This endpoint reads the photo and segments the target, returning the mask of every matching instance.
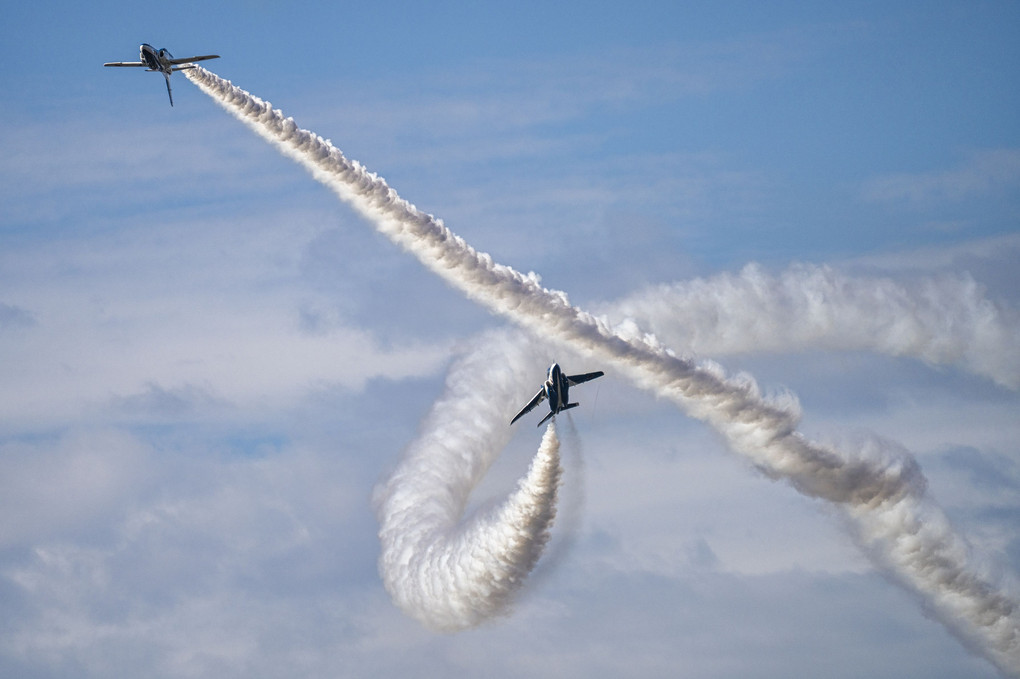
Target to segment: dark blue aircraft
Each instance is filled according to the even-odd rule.
[[[569,387],[589,381],[604,375],[602,371],[569,376],[563,374],[559,365],[555,363],[549,368],[546,381],[535,396],[511,421],[511,425],[546,399],[549,401],[550,413],[537,424],[540,426],[561,411],[576,407],[580,403],[569,403]]]
[[[148,72],[160,72],[165,76],[167,89],[171,106],[173,106],[172,94],[170,84],[170,76],[172,72],[196,67],[191,62],[219,58],[219,55],[208,55],[185,58],[175,58],[165,49],[156,49],[148,44],[141,44],[139,50],[140,62],[108,62],[103,66],[112,67],[146,67]]]

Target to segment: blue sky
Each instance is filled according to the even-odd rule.
[[[566,479],[551,548],[507,615],[459,635],[431,633],[394,606],[380,580],[372,492],[416,438],[452,367],[491,341],[500,320],[453,291],[177,73],[171,109],[159,75],[100,67],[106,61],[135,59],[141,41],[184,55],[219,53],[210,70],[267,100],[356,159],[495,260],[531,272],[584,308],[644,324],[672,347],[753,375],[765,390],[796,393],[807,436],[828,441],[874,434],[910,452],[926,475],[931,495],[987,566],[1009,584],[1020,574],[1020,453],[1018,437],[1020,196],[1020,10],[1015,3],[646,3],[593,7],[590,3],[282,5],[226,2],[216,6],[28,3],[8,8],[0,35],[0,215],[0,674],[14,676],[487,676],[994,677],[996,669],[961,643],[861,553],[837,512],[758,472],[706,426],[614,375],[579,389],[575,436],[564,442]],[[541,434],[526,420],[472,498],[477,507],[506,495],[524,471]],[[530,395],[553,358],[587,371],[586,358],[539,345],[531,365],[507,367]]]

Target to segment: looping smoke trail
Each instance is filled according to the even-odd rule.
[[[463,293],[546,339],[570,346],[676,403],[690,415],[708,422],[726,438],[730,447],[745,456],[772,478],[786,480],[802,493],[834,502],[855,524],[867,554],[905,586],[920,595],[949,629],[1005,672],[1020,674],[1020,605],[980,573],[966,547],[925,492],[923,477],[909,457],[888,452],[884,459],[873,460],[861,449],[856,457],[810,441],[796,431],[800,413],[794,402],[765,398],[751,378],[727,378],[717,366],[678,357],[651,336],[641,336],[622,324],[617,329],[570,305],[564,293],[542,289],[536,274],[524,275],[473,249],[436,219],[403,200],[382,179],[349,160],[329,142],[297,126],[270,105],[201,68],[185,71],[187,77],[234,115],[303,166],[375,225],[378,229]]]
[[[461,523],[468,497],[510,437],[504,413],[521,398],[514,385],[523,382],[505,368],[527,365],[519,343],[510,342],[505,333],[498,333],[457,363],[447,376],[446,392],[426,417],[421,434],[408,449],[398,467],[376,491],[373,500],[380,523],[380,571],[386,588],[400,608],[434,630],[451,631],[469,627],[506,610],[509,600],[533,568],[549,538],[560,480],[559,443],[554,425],[549,425],[530,467],[516,489],[501,505],[479,518]]]
[[[985,297],[982,288],[969,276],[943,276],[902,284],[887,278],[850,277],[825,266],[797,264],[778,275],[769,275],[759,265],[749,264],[738,274],[723,274],[709,278],[658,286],[633,295],[608,307],[607,314],[616,320],[633,319],[661,339],[699,354],[709,351],[716,355],[753,352],[794,351],[804,347],[838,350],[869,350],[896,356],[912,356],[934,364],[956,364],[1012,389],[1020,388],[1020,317],[1010,309],[999,307]]]

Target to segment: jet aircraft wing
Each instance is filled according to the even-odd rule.
[[[148,65],[143,62],[109,62],[102,65],[109,67],[145,67]]]
[[[176,58],[168,59],[168,62],[173,65],[176,65],[194,62],[218,58],[220,58],[219,55],[205,55],[201,56],[197,56],[188,58]]]
[[[531,411],[545,399],[545,390],[543,386],[535,396],[510,422],[511,425],[524,415]]]
[[[570,376],[566,378],[570,386],[583,383],[605,375],[603,371],[594,372]]]

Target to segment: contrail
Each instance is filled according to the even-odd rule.
[[[523,381],[504,365],[525,367],[529,362],[520,350],[522,343],[510,341],[505,333],[487,334],[485,340],[452,367],[446,379],[445,395],[433,405],[415,442],[408,448],[396,470],[375,491],[373,501],[380,524],[380,572],[387,590],[402,609],[433,630],[452,631],[469,627],[506,610],[509,601],[536,563],[550,535],[560,478],[559,443],[553,423],[549,425],[528,471],[515,490],[503,503],[473,521],[461,522],[469,495],[510,438],[505,413],[523,398],[515,387]]]
[[[851,522],[867,555],[901,584],[921,596],[938,618],[970,648],[976,648],[1002,671],[1020,676],[1020,605],[979,568],[964,540],[953,531],[943,513],[926,494],[926,481],[912,457],[878,441],[849,452],[809,441],[796,430],[801,413],[793,397],[765,398],[751,377],[728,378],[718,366],[678,357],[650,335],[616,331],[608,323],[570,305],[565,293],[543,289],[536,274],[524,275],[475,250],[436,219],[400,198],[383,180],[347,158],[329,142],[297,125],[268,104],[200,67],[185,74],[217,102],[304,167],[386,235],[467,296],[546,339],[567,345],[677,404],[690,415],[708,423],[723,435],[732,449],[746,457],[771,478],[785,480],[803,494],[833,502]],[[410,552],[397,558],[411,559]]]
[[[726,273],[709,278],[657,286],[607,306],[607,316],[618,321],[635,320],[661,340],[699,354],[710,351],[715,355],[788,351],[811,348],[845,351],[872,351],[889,355],[914,357],[935,365],[956,365],[1012,389],[1020,388],[1020,316],[987,300],[980,285],[968,276],[940,276],[902,284],[889,278],[849,276],[826,266],[797,264],[778,275],[769,275],[759,265],[749,264],[737,275]]]

